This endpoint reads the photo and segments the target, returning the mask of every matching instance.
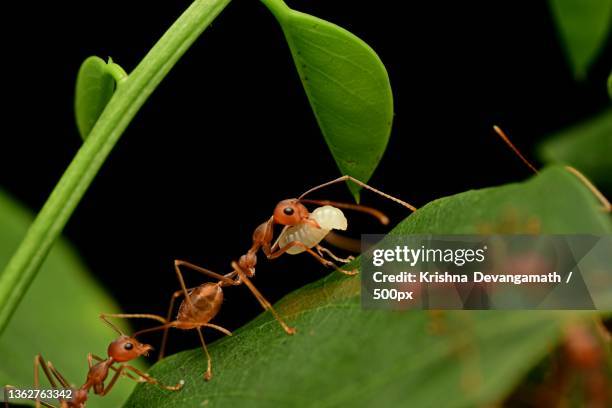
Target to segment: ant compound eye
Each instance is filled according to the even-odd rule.
[[[133,345],[133,344],[129,342],[125,344],[124,347],[125,350],[132,350],[134,346]]]
[[[285,207],[283,210],[284,214],[290,216],[294,214],[294,209],[291,207]]]

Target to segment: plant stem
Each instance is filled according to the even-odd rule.
[[[283,0],[260,0],[271,12],[279,22],[283,21],[287,14],[291,12],[291,9],[285,4]]]
[[[79,150],[29,229],[23,241],[11,259],[0,277],[0,335],[5,328],[55,241],[61,233],[69,218],[115,144],[140,108],[169,71],[191,45],[225,7],[229,4],[230,0],[196,0],[174,23],[127,78],[122,81],[89,135]]]

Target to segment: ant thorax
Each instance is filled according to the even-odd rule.
[[[321,228],[317,228],[311,224],[303,223],[289,227],[283,230],[278,239],[278,243],[281,249],[294,241],[301,242],[310,248],[314,247],[320,243],[331,230],[347,230],[347,220],[342,211],[339,209],[330,205],[326,205],[317,208],[309,214],[309,218],[317,222]],[[287,250],[287,254],[298,254],[304,252],[305,248],[298,246],[294,246]]]

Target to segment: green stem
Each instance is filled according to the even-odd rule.
[[[231,0],[196,0],[174,23],[127,78],[122,81],[89,135],[58,183],[31,226],[20,246],[9,262],[0,278],[0,335],[7,325],[49,251],[108,155],[132,119],[157,86],[189,47],[216,17],[228,4]]]
[[[275,17],[279,22],[282,22],[291,10],[284,2],[283,0],[260,0],[270,11]]]

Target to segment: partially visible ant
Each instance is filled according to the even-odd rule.
[[[581,406],[605,408],[612,406],[612,380],[608,371],[607,356],[610,351],[610,343],[604,332],[600,334],[597,320],[594,326],[586,322],[574,322],[565,327],[563,341],[561,345],[538,371],[546,369],[546,375],[535,384],[526,384],[518,388],[503,405],[514,406],[525,406],[526,402],[530,406],[548,406],[552,407],[573,406],[577,404],[576,395],[581,397]]]
[[[610,335],[606,330],[601,318],[597,318],[595,327],[599,330],[600,340],[595,335],[593,330],[582,324],[574,324],[566,328],[563,351],[559,357],[547,384],[540,388],[535,396],[542,400],[540,405],[560,405],[562,396],[567,393],[572,377],[578,374],[582,374],[586,401],[588,406],[597,407],[609,406],[612,401],[612,395],[609,376],[606,370],[604,356],[605,352],[602,343],[609,349]],[[570,166],[565,166],[566,170],[571,173],[592,192],[601,204],[604,212],[612,212],[612,206],[608,199],[601,193],[587,177],[578,170]],[[508,137],[498,126],[493,126],[494,130],[502,139],[534,173],[538,173],[537,169],[529,162],[511,142]]]
[[[575,168],[571,166],[565,166],[566,170],[578,178],[580,182],[584,184],[601,203],[605,212],[612,212],[612,205],[609,201],[595,186],[585,175]],[[537,174],[538,172],[537,168],[516,148],[502,129],[494,124],[493,129],[498,136],[506,143],[529,169]]]
[[[79,388],[73,387],[50,361],[46,361],[40,353],[34,357],[34,388],[39,390],[40,382],[40,368],[43,371],[53,389],[58,389],[58,383],[61,388],[74,390],[71,400],[63,399],[58,400],[61,408],[85,408],[89,392],[93,388],[95,395],[104,396],[109,393],[121,375],[125,376],[135,381],[153,384],[165,390],[176,391],[183,387],[183,380],[176,385],[167,386],[140,370],[126,363],[142,356],[146,356],[153,346],[139,342],[134,336],[130,337],[122,333],[118,328],[101,315],[102,320],[118,333],[119,337],[110,343],[107,350],[108,357],[104,359],[91,353],[88,354],[88,363],[89,369],[85,383]],[[43,407],[56,408],[55,406],[43,401],[38,396],[35,400],[35,408]],[[115,373],[107,384],[105,382],[111,370]],[[137,375],[135,378],[129,371]],[[6,388],[15,388],[10,386]]]

